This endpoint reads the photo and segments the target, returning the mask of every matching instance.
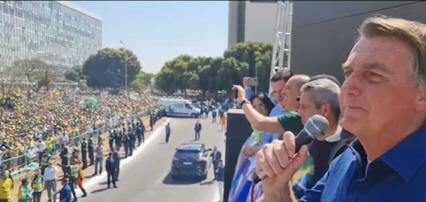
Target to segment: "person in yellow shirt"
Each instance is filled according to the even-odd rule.
[[[3,170],[0,176],[0,202],[12,202],[12,196],[11,194],[13,186],[13,182],[11,178],[10,179],[9,171],[7,170]]]

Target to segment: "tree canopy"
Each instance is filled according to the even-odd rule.
[[[127,84],[130,88],[130,84],[135,80],[136,76],[140,71],[141,67],[140,63],[135,55],[132,51],[125,49],[121,48],[119,49],[105,48],[98,51],[95,55],[91,55],[85,62],[83,65],[83,74],[87,80],[87,85],[90,87],[101,88],[105,88],[109,87],[118,89],[119,88],[125,88],[125,70],[127,67]]]
[[[179,90],[184,91],[187,89],[200,89],[203,93],[210,92],[216,93],[219,90],[224,90],[229,93],[233,84],[241,84],[243,76],[249,76],[249,68],[250,64],[255,65],[255,70],[259,83],[259,90],[264,92],[268,91],[270,66],[272,53],[272,45],[263,43],[254,43],[248,42],[238,44],[224,52],[224,57],[210,58],[212,57],[195,57],[188,55],[181,55],[165,63],[161,70],[155,77],[156,87],[167,93],[173,93]]]

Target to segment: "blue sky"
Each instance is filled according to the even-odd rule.
[[[227,46],[228,26],[228,2],[224,1],[163,1],[165,2],[143,1],[75,1],[72,3],[101,17],[103,22],[103,48],[108,47],[117,48],[123,46],[118,42],[121,40],[125,43],[126,47],[133,51],[137,56],[142,66],[143,71],[154,73],[158,72],[166,61],[170,60],[181,54],[187,54],[195,56],[210,56],[214,57],[222,55]]]

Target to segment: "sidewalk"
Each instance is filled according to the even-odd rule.
[[[86,190],[87,189],[85,185],[91,178],[95,177],[94,172],[94,165],[90,165],[85,169],[83,171],[84,178],[83,182],[83,186]],[[12,201],[18,201],[17,197],[20,184],[20,179],[14,181],[14,186],[12,192]],[[108,133],[108,132],[102,133],[104,148],[104,153],[106,157],[109,152]],[[152,131],[156,129],[165,121],[165,118],[163,117],[155,123],[154,128],[153,130],[151,129],[150,130],[145,132],[145,141],[149,138],[152,133]],[[41,201],[44,202],[48,201],[47,192],[45,189],[42,193]],[[149,127],[149,117],[143,117],[143,121],[145,126]],[[58,177],[58,179],[62,179],[63,175],[61,167],[57,167],[59,172]],[[62,188],[61,182],[57,180],[57,190],[58,192],[60,188]],[[119,153],[122,158],[124,157],[124,149],[123,146]],[[58,155],[55,158],[55,164],[60,163],[60,159]],[[27,176],[26,177],[30,179],[30,183],[33,176],[32,174],[31,174]],[[144,147],[144,143],[141,143],[140,147]],[[105,170],[104,165],[102,165],[103,169],[104,170]],[[77,191],[77,194],[81,192]],[[91,194],[89,191],[87,194]],[[76,188],[77,190],[80,188]],[[81,195],[77,196],[80,197]],[[56,197],[59,198],[59,196]]]

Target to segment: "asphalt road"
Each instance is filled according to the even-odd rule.
[[[79,198],[79,201],[88,202],[167,202],[176,202],[180,201],[191,202],[217,202],[219,198],[217,183],[213,179],[213,169],[210,168],[207,179],[203,180],[172,180],[169,173],[174,152],[176,147],[182,143],[190,142],[194,142],[194,126],[196,119],[176,118],[169,118],[172,129],[171,137],[168,144],[165,143],[164,127],[165,123],[155,131],[137,151],[130,157],[122,161],[121,172],[119,177],[118,188],[107,189],[105,174],[92,178],[85,185],[88,192],[88,197],[84,198]],[[207,148],[211,148],[216,145],[223,155],[225,150],[224,133],[217,123],[212,124],[210,119],[204,119],[200,118],[203,128],[199,142],[206,144]]]

